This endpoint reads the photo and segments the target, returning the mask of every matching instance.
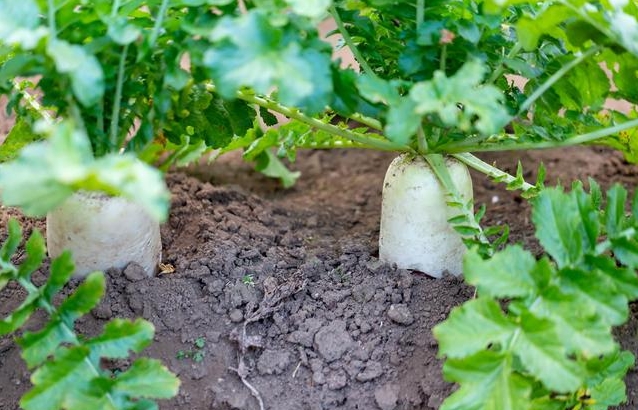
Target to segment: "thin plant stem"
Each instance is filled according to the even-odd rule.
[[[446,152],[450,153],[475,152],[491,152],[515,150],[547,149],[565,147],[592,143],[598,140],[618,133],[626,130],[638,127],[638,119],[634,119],[614,126],[579,135],[560,141],[546,141],[540,142],[518,143],[514,142],[510,143],[496,143],[492,144],[488,143],[473,145],[463,145],[453,146],[446,148]]]
[[[417,128],[417,140],[419,153],[424,154],[428,153],[428,146],[426,137],[422,126],[421,126]]]
[[[102,98],[99,102],[99,107],[98,109],[96,123],[97,121],[97,127],[103,134],[104,132],[104,101]]]
[[[497,179],[507,184],[516,181],[517,178],[483,161],[470,153],[460,153],[458,154],[452,154],[452,156],[472,168],[494,179]],[[536,188],[535,186],[524,181],[520,189],[523,191],[527,191]]]
[[[416,29],[418,30],[421,25],[423,24],[424,20],[425,4],[425,0],[417,0],[416,9]]]
[[[120,7],[121,1],[122,0],[114,0],[111,11],[111,17],[116,17]]]
[[[440,59],[439,66],[440,72],[441,70],[444,74],[446,71],[447,49],[447,44],[443,44],[442,46]]]
[[[379,131],[383,130],[383,126],[380,121],[373,118],[368,117],[361,115],[363,114],[355,113],[348,116],[348,118],[355,121],[368,127]]]
[[[156,42],[159,35],[159,31],[161,30],[163,23],[169,4],[169,0],[163,0],[161,4],[159,14],[156,19],[151,36],[150,41],[151,48]]]
[[[367,147],[385,151],[393,151],[397,152],[412,151],[409,146],[398,144],[388,140],[374,138],[333,125],[308,116],[296,109],[287,107],[266,98],[257,96],[243,91],[238,91],[236,97],[242,100],[279,113],[289,118],[297,120],[320,130],[355,142]],[[216,92],[216,87],[212,84],[207,84],[207,90],[210,92]]]
[[[537,100],[550,88],[572,69],[594,54],[600,51],[600,47],[596,46],[589,49],[573,60],[563,66],[549,78],[524,101],[519,110],[517,115],[520,116],[531,107],[533,103]]]
[[[333,18],[336,24],[339,31],[343,38],[345,43],[350,50],[353,54],[358,62],[362,70],[369,75],[377,77],[376,73],[374,72],[356,46],[345,26],[335,6],[331,6],[329,11]]]
[[[86,130],[86,128],[84,120],[82,116],[82,114],[75,100],[69,95],[67,95],[67,102],[69,105],[72,117],[78,127],[83,130]]]
[[[113,103],[110,126],[110,139],[111,149],[116,149],[119,147],[120,143],[118,135],[119,133],[119,120],[124,79],[125,66],[128,49],[128,45],[125,45],[121,54],[118,69],[116,89]]]
[[[57,31],[55,17],[56,10],[55,9],[55,4],[54,0],[48,0],[47,4],[48,6],[48,24],[51,37],[53,38],[57,37]]]

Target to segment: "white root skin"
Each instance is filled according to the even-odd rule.
[[[423,158],[403,154],[393,160],[388,169],[384,180],[379,245],[379,256],[382,261],[396,264],[398,268],[418,270],[439,279],[445,271],[459,276],[462,272],[462,260],[466,249],[459,235],[447,221],[458,214],[447,206],[445,192],[432,170]],[[467,166],[451,158],[445,161],[450,175],[465,203],[473,197],[472,181]]]
[[[161,259],[161,240],[159,223],[151,218],[141,207],[123,198],[106,196],[101,194],[76,193],[56,209],[47,215],[47,243],[49,255],[54,258],[67,249],[71,251],[76,267],[75,276],[80,277],[97,270],[105,271],[110,268],[123,268],[134,261],[143,268],[147,276],[153,276]]]

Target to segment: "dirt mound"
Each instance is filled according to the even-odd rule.
[[[473,290],[457,278],[432,279],[421,273],[399,270],[377,260],[377,249],[380,197],[383,175],[392,155],[360,151],[302,153],[295,167],[304,172],[296,188],[282,191],[275,182],[254,173],[235,157],[206,168],[190,169],[191,176],[175,172],[168,177],[173,197],[170,219],[162,229],[165,262],[175,267],[175,272],[144,279],[133,265],[122,271],[108,271],[107,296],[96,310],[77,324],[80,331],[95,335],[109,318],[141,316],[153,322],[157,329],[156,340],[146,353],[162,359],[183,381],[178,398],[160,404],[162,409],[259,409],[258,395],[267,410],[341,409],[422,410],[437,408],[454,387],[443,381],[432,326],[446,318],[450,309],[472,296]],[[540,159],[546,161],[550,177],[570,183],[572,179],[593,176],[605,186],[616,180],[635,183],[638,171],[607,150],[581,149],[527,153],[522,158],[527,169],[533,170]],[[510,223],[514,240],[536,248],[526,203],[515,193],[509,192],[475,175],[476,202],[488,204],[487,224]],[[0,409],[13,409],[28,386],[28,374],[12,341],[0,339]],[[625,347],[637,353],[636,314],[630,324],[617,331]],[[13,287],[0,291],[0,313],[4,314],[20,300],[21,293]],[[638,377],[634,370],[627,379],[630,403],[621,409],[637,407]],[[505,153],[487,157],[512,170],[517,159]],[[5,219],[15,211],[1,209],[0,238],[4,237]],[[127,368],[126,360],[106,364],[113,369]]]

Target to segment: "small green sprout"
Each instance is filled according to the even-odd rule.
[[[242,277],[242,283],[248,286],[252,286],[251,287],[255,286],[254,275],[252,274],[247,274]]]
[[[191,359],[196,363],[200,363],[204,360],[205,354],[204,348],[206,343],[206,339],[202,336],[195,339],[193,343],[194,349],[192,350],[180,350],[176,353],[176,357],[178,360]]]

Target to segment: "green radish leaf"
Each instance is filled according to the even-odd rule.
[[[459,389],[446,399],[440,408],[442,410],[524,410],[529,409],[529,402],[532,389],[530,381],[514,373],[511,357],[491,351],[482,351],[472,356],[461,359],[449,359],[444,363],[443,371],[446,378],[462,385]]]
[[[85,347],[76,346],[71,348],[64,348],[60,349],[53,360],[47,362],[32,374],[31,382],[35,386],[21,398],[20,405],[24,410],[56,410],[63,408],[66,398],[71,392],[85,388],[89,382],[95,375],[86,362],[89,352]]]
[[[634,15],[627,13],[620,8],[622,7],[615,6],[615,9],[612,14],[604,10],[606,13],[605,17],[608,21],[609,29],[617,35],[614,40],[618,41],[621,45],[636,56],[638,56],[638,22],[635,15],[635,10],[632,10]],[[625,4],[621,2],[620,4]]]
[[[398,104],[401,100],[401,96],[398,90],[398,83],[384,80],[378,77],[366,74],[361,74],[356,80],[356,85],[363,97],[373,103],[382,103],[390,106]]]
[[[388,113],[387,122],[384,131],[388,139],[399,144],[406,145],[411,141],[412,137],[416,134],[421,122],[420,116],[417,112],[417,107],[415,102],[409,98],[401,98],[397,104],[391,105]]]
[[[464,275],[467,282],[477,287],[479,295],[494,298],[521,297],[532,296],[536,291],[536,285],[531,273],[535,266],[535,259],[531,253],[524,250],[519,246],[511,246],[493,256],[491,259],[485,260],[474,251],[470,250],[464,258]]]
[[[433,332],[439,343],[439,353],[452,358],[466,357],[487,348],[490,344],[503,343],[512,337],[517,327],[506,318],[498,304],[488,298],[479,298],[466,303],[460,307],[454,308],[445,322],[434,327]],[[457,340],[465,340],[461,345]]]
[[[41,364],[58,349],[59,345],[76,342],[76,337],[72,331],[76,319],[87,313],[97,305],[104,292],[105,284],[104,274],[100,272],[94,272],[86,277],[85,281],[77,288],[73,294],[60,305],[58,313],[52,317],[48,325],[39,332],[27,332],[17,341],[23,350],[23,357],[30,369]]]
[[[41,139],[41,137],[34,133],[29,123],[24,119],[18,119],[16,123],[12,128],[5,140],[0,146],[0,163],[8,161],[15,158],[21,149],[31,143]]]
[[[257,156],[255,169],[260,172],[269,177],[275,178],[279,178],[284,188],[288,188],[294,185],[296,181],[302,174],[298,171],[290,171],[278,157],[269,148]]]
[[[91,158],[91,150],[89,142],[85,135],[74,131],[70,123],[62,123],[54,129],[49,140],[31,144],[21,151],[19,156],[13,161],[0,165],[0,185],[3,203],[10,206],[20,206],[27,215],[43,215],[57,206],[73,193],[73,189],[66,183],[73,182],[81,172],[81,168]]]
[[[18,277],[26,280],[30,280],[31,274],[39,267],[46,256],[46,248],[44,239],[42,235],[39,231],[34,231],[25,244],[25,248],[27,255],[26,259],[21,264],[18,270]]]
[[[558,401],[548,396],[544,396],[539,398],[532,400],[531,405],[528,410],[568,410],[568,404],[563,401]]]
[[[16,219],[12,218],[8,221],[7,229],[8,233],[7,238],[0,248],[0,261],[4,262],[9,263],[11,258],[18,248],[22,239],[22,229],[19,223]]]
[[[44,364],[46,360],[58,350],[60,345],[75,342],[75,335],[71,332],[69,328],[62,318],[54,318],[44,328],[36,332],[25,332],[21,338],[17,339],[17,343],[23,349],[22,356],[26,363],[28,368],[31,369]]]
[[[164,220],[168,214],[169,195],[160,172],[140,161],[130,154],[110,154],[94,160],[92,156],[90,143],[86,134],[74,128],[71,122],[62,122],[44,129],[50,136],[47,140],[31,144],[21,151],[19,156],[13,161],[0,165],[0,187],[3,203],[10,206],[19,206],[28,215],[41,216],[54,209],[77,190],[100,191],[110,195],[121,195],[141,205],[156,219]]]
[[[543,296],[538,299],[530,311],[535,316],[552,321],[555,325],[559,340],[563,341],[566,351],[570,354],[578,354],[584,357],[593,357],[597,355],[607,354],[617,349],[617,344],[612,337],[610,325],[601,321],[594,307],[581,305],[582,300],[574,295],[563,292],[557,287],[552,286],[545,289]]]
[[[278,142],[280,133],[276,130],[268,130],[264,135],[259,138],[254,140],[245,150],[243,156],[244,160],[254,161],[267,150],[278,145]]]
[[[289,4],[294,12],[300,15],[311,18],[317,19],[324,17],[327,13],[328,8],[332,5],[332,0],[316,0],[312,1],[302,0],[285,0],[287,4]]]
[[[204,57],[204,63],[208,68],[221,95],[228,99],[234,98],[236,91],[243,87],[251,87],[256,91],[263,94],[271,93],[273,86],[277,87],[279,100],[284,104],[301,108],[310,113],[322,111],[330,101],[332,91],[332,79],[329,56],[312,48],[304,49],[281,29],[271,26],[265,14],[252,10],[243,15],[235,18],[224,17],[211,33],[211,40],[218,43],[216,47],[208,49]]]
[[[608,52],[610,56],[606,59],[618,64],[612,64],[608,62],[608,66],[614,66],[616,69],[611,73],[614,84],[629,98],[633,101],[638,97],[638,85],[635,80],[636,76],[635,74],[638,69],[638,61],[636,61],[635,56],[630,53]],[[636,139],[631,139],[628,143],[637,148],[634,152],[638,154],[638,149]]]
[[[557,26],[572,15],[568,7],[561,4],[554,4],[534,16],[526,15],[519,20],[516,25],[517,30],[521,44],[525,50],[530,51],[537,49],[538,42],[542,36],[549,35],[559,38],[565,37]]]
[[[131,404],[130,410],[159,410],[158,404],[150,400],[141,399],[136,401]]]
[[[628,299],[620,292],[617,289],[613,282],[608,279],[607,274],[596,269],[589,272],[577,270],[565,269],[559,272],[566,286],[580,299],[580,303],[584,306],[594,306],[602,321],[609,325],[620,325],[628,318]]]
[[[168,215],[170,196],[162,174],[156,169],[142,162],[132,155],[109,154],[96,160],[85,169],[86,173],[74,185],[88,191],[101,191],[114,196],[122,196],[140,205],[148,212],[150,216],[159,221],[165,221]]]
[[[124,17],[117,17],[108,22],[108,29],[107,34],[118,44],[124,46],[132,43],[138,39],[141,35],[142,31],[137,27],[128,23],[127,19]]]
[[[571,197],[560,190],[544,190],[533,200],[534,206],[531,218],[536,226],[536,236],[547,251],[554,259],[560,268],[580,262],[584,255],[585,248],[589,247],[586,234],[580,223],[580,214],[577,204]]]
[[[39,295],[35,294],[29,294],[23,303],[0,322],[0,335],[6,335],[14,332],[22,326],[30,317],[34,313],[38,306]]]
[[[610,407],[619,405],[627,400],[625,384],[622,379],[611,378],[605,380],[598,384],[590,390],[591,401],[594,403],[587,407],[592,410],[606,410]]]
[[[173,163],[179,167],[183,167],[196,162],[205,154],[210,151],[204,140],[199,142],[200,143],[190,144],[188,136],[182,136],[183,141],[180,145],[176,145],[169,142],[166,147],[166,151],[176,150],[170,157],[171,161],[167,161],[162,168],[165,172]]]
[[[87,276],[81,284],[77,288],[74,293],[62,302],[58,309],[62,318],[69,321],[73,321],[87,313],[97,305],[104,293],[106,284],[105,276],[103,272],[93,272]]]
[[[269,111],[263,107],[259,107],[259,115],[262,119],[263,120],[265,125],[268,126],[273,126],[277,124],[278,120],[275,115],[274,115]]]
[[[71,44],[62,40],[51,40],[48,45],[47,52],[50,58],[54,60],[58,72],[68,74],[71,79],[71,85],[74,93],[80,103],[87,107],[94,105],[103,97],[105,91],[104,74],[100,65],[96,57],[88,52],[81,46]]]
[[[547,387],[555,391],[564,393],[577,390],[583,383],[583,369],[578,363],[568,358],[566,349],[558,337],[555,325],[550,321],[538,318],[531,314],[521,314],[520,332],[512,349],[519,358],[522,364]]]
[[[91,355],[95,358],[107,358],[111,359],[126,358],[129,354],[129,350],[138,353],[152,342],[154,333],[154,328],[152,324],[142,319],[132,321],[121,319],[115,319],[106,324],[104,331],[101,335],[90,340],[87,344],[91,351]]]
[[[613,251],[616,258],[624,265],[632,269],[638,268],[638,242],[636,239],[632,239],[620,237],[611,239],[611,248]]]
[[[529,0],[488,0],[484,2],[485,6],[485,11],[489,13],[495,13],[500,12],[508,7],[520,4],[527,3]]]
[[[180,384],[179,380],[164,367],[158,360],[142,358],[135,361],[127,371],[118,375],[116,379],[115,389],[120,392],[139,398],[155,398],[157,399],[173,397],[177,392]]]
[[[607,379],[611,379],[615,378],[620,379],[624,378],[628,370],[634,366],[635,358],[633,354],[627,351],[617,351],[612,354],[593,358],[586,363],[589,376],[587,382],[588,386],[594,386]]]
[[[362,76],[351,69],[343,69],[339,70],[332,66],[333,86],[334,94],[333,92],[332,101],[328,104],[335,112],[345,116],[349,116],[358,111],[366,111],[363,107],[364,102],[358,92],[357,87],[357,80]]]
[[[607,205],[605,209],[605,215],[606,219],[605,224],[607,235],[613,238],[617,236],[624,228],[623,224],[625,213],[624,205],[627,199],[627,191],[622,186],[615,184],[607,193]]]
[[[627,299],[632,301],[638,299],[638,275],[636,275],[635,267],[621,267],[617,266],[617,262],[611,258],[606,256],[597,256],[587,258],[588,264],[598,269],[601,274],[605,276],[608,281],[609,285],[614,287],[616,292],[624,295]],[[631,258],[636,259],[638,254],[638,249],[633,248],[627,252]],[[618,260],[622,261],[622,257],[620,256],[618,250],[614,249],[614,254]]]
[[[586,61],[566,74],[554,87],[554,89],[558,95],[561,103],[567,110],[581,111],[583,106],[586,106],[593,110],[598,109],[602,106],[609,91],[608,78],[605,73],[595,61]]]
[[[460,389],[446,400],[441,408],[476,409],[507,407],[510,402],[500,403],[483,397],[489,387],[471,384],[473,375],[477,379],[489,377],[489,372],[478,375],[477,367],[484,365],[482,355],[511,361],[509,373],[500,383],[501,388],[515,379],[523,377],[534,392],[522,399],[518,406],[532,410],[570,409],[580,403],[590,408],[604,409],[621,403],[625,396],[623,378],[634,362],[634,356],[628,352],[621,352],[619,344],[614,340],[612,329],[628,320],[629,301],[638,299],[638,277],[632,265],[638,250],[626,245],[624,258],[629,261],[625,266],[620,264],[622,253],[610,252],[615,240],[638,241],[636,230],[638,219],[625,215],[626,195],[621,189],[609,190],[606,207],[602,210],[603,198],[598,185],[590,180],[590,194],[585,193],[581,183],[575,184],[571,193],[565,193],[562,188],[543,189],[533,203],[533,220],[537,228],[537,235],[546,252],[554,257],[555,263],[546,255],[537,261],[517,245],[508,247],[485,261],[472,250],[466,254],[465,267],[468,282],[477,286],[480,297],[452,310],[448,319],[435,327],[434,334],[440,344],[440,354],[449,356],[443,370],[447,378],[460,384]],[[510,337],[493,332],[494,324],[486,321],[485,306],[489,304],[512,329]],[[600,227],[602,221],[617,237],[611,237]],[[571,247],[570,240],[581,241],[580,246]],[[590,395],[592,399],[583,399],[583,393]],[[474,348],[465,351],[467,345]]]
[[[0,267],[7,271],[6,278],[0,275],[0,280],[15,280],[26,288],[27,296],[23,304],[0,323],[0,334],[12,333],[38,308],[43,308],[50,316],[49,321],[39,331],[25,332],[16,342],[22,349],[22,355],[30,369],[36,368],[31,378],[33,388],[23,396],[20,406],[27,410],[57,410],[62,408],[70,410],[101,409],[158,409],[153,401],[138,398],[167,398],[176,395],[180,381],[156,360],[140,359],[124,374],[117,378],[101,369],[100,360],[104,358],[127,358],[130,352],[138,353],[153,340],[153,324],[140,319],[134,321],[115,319],[108,323],[100,336],[89,339],[75,333],[74,321],[95,307],[104,291],[105,281],[103,272],[95,272],[87,276],[74,292],[57,306],[51,301],[68,281],[73,270],[73,262],[68,251],[51,262],[51,273],[45,285],[37,289],[30,281],[29,276],[43,258],[44,248],[42,236],[35,230],[25,246],[27,256],[22,265],[18,267],[12,266],[10,259],[19,242],[21,229],[16,220],[9,220],[9,236],[0,250],[0,254],[8,259],[0,259]],[[18,271],[23,272],[22,276],[16,275]]]
[[[228,116],[234,135],[243,136],[250,130],[253,128],[253,120],[256,116],[256,110],[249,104],[240,100],[232,100],[228,101],[224,101],[224,107],[228,114]]]
[[[136,401],[131,404],[130,410],[157,410],[159,409],[158,404],[150,400],[141,399]]]
[[[63,253],[52,261],[50,269],[51,272],[47,281],[41,289],[42,297],[47,301],[52,302],[53,296],[59,292],[70,279],[75,269],[75,267],[70,251],[64,251]]]
[[[506,109],[502,104],[503,95],[497,88],[491,85],[480,85],[487,71],[487,67],[477,60],[470,60],[461,67],[452,77],[447,77],[442,71],[435,71],[433,80],[417,83],[410,91],[410,97],[416,105],[415,110],[419,115],[436,114],[445,126],[456,127],[465,132],[470,132],[475,130],[484,135],[488,135],[500,132],[511,119]]]
[[[0,40],[10,45],[17,44],[28,50],[33,48],[38,44],[39,40],[48,34],[47,30],[43,27],[39,27],[41,11],[34,0],[17,1],[9,0],[0,0],[0,9],[2,12],[0,15]]]
[[[599,209],[602,205],[603,201],[603,194],[600,186],[593,178],[589,177],[588,180],[590,190],[589,195],[591,198],[591,203],[594,208],[594,212]]]
[[[37,27],[40,21],[39,16],[41,12],[37,4],[34,0],[28,0],[17,2],[9,0],[0,0],[0,7],[2,8],[3,12],[0,18],[0,38],[7,39],[8,35],[15,29],[19,28],[28,29],[33,29]]]
[[[575,197],[579,212],[586,236],[587,244],[587,249],[594,249],[597,244],[598,236],[600,233],[600,221],[596,209],[598,209],[600,202],[595,203],[601,199],[595,194],[596,188],[595,181],[592,187],[592,194],[588,195],[583,191],[582,183],[573,187],[573,194]]]
[[[79,389],[72,394],[66,396],[64,402],[65,410],[78,410],[93,409],[114,410],[118,408],[123,408],[122,403],[118,407],[116,403],[121,403],[126,399],[119,397],[113,392],[113,388],[115,381],[107,377],[94,377],[83,389]]]
[[[186,136],[190,145],[196,145],[199,141],[204,140],[208,148],[223,148],[230,143],[234,135],[242,136],[253,127],[253,120],[256,115],[255,110],[248,104],[240,100],[224,101],[217,96],[208,92],[204,86],[191,84],[184,87],[174,102],[174,106],[167,115],[167,121],[163,128],[165,136],[174,144],[183,146]]]
[[[9,273],[4,273],[0,272],[0,292],[13,278],[13,276]]]

